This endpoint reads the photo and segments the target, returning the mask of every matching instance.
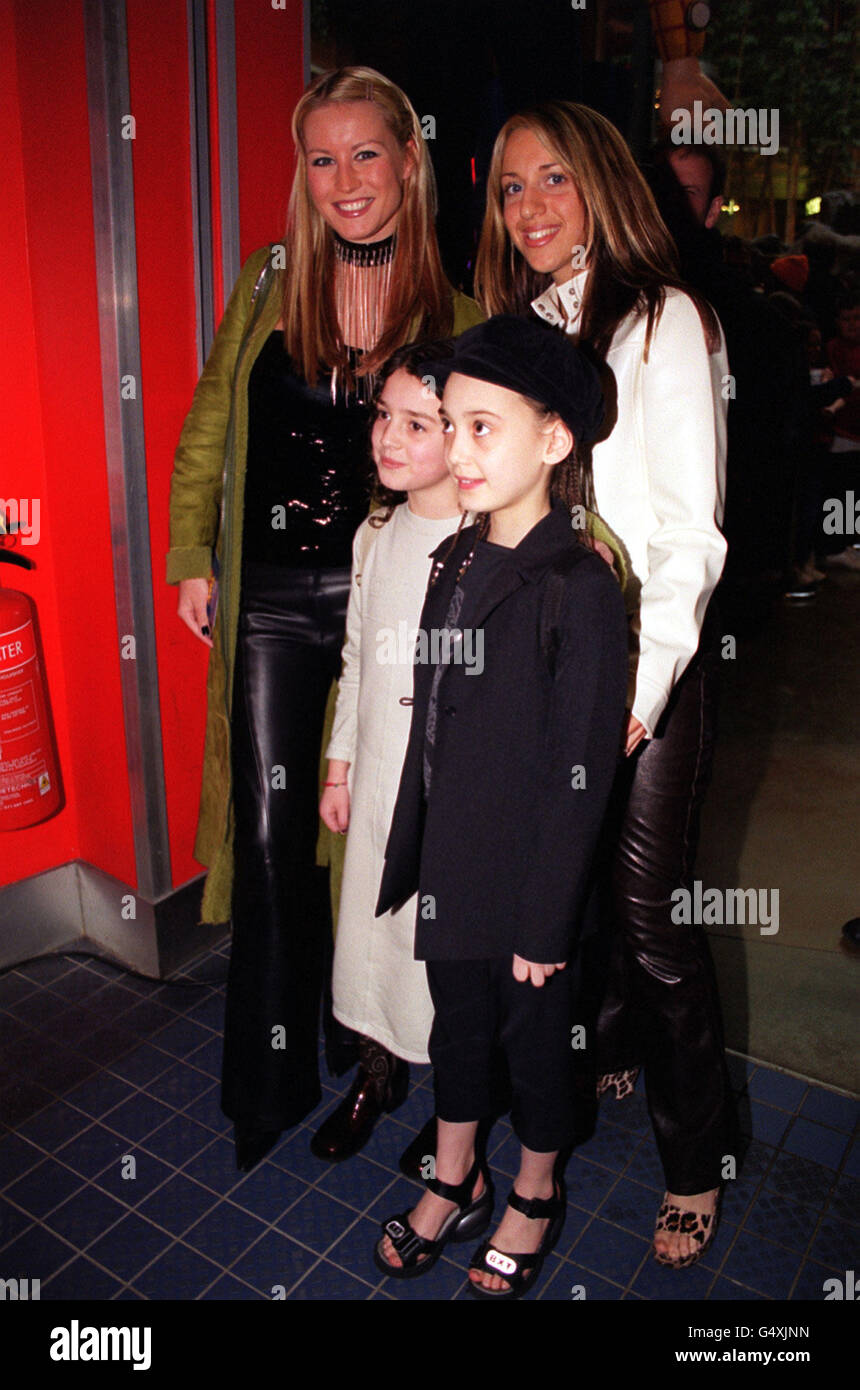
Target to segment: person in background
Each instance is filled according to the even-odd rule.
[[[728,243],[717,227],[723,200],[726,171],[721,151],[715,146],[678,146],[665,139],[653,148],[646,171],[659,210],[677,246],[681,276],[714,307],[725,334],[729,375],[721,388],[727,403],[726,499],[722,528],[728,544],[726,565],[720,586],[721,611],[728,631],[739,632],[766,614],[792,565],[794,520],[802,468],[802,401],[806,386],[806,369],[789,326],[751,285],[749,275],[727,260]],[[790,265],[785,273],[794,275],[802,268]]]
[[[799,301],[785,291],[777,291],[769,296],[768,302],[790,325],[797,338],[797,347],[808,370],[802,395],[801,430],[798,453],[799,461],[793,568],[785,589],[785,597],[792,601],[802,602],[814,600],[827,573],[817,566],[824,563],[828,542],[824,527],[825,491],[829,476],[829,450],[833,437],[833,418],[853,389],[852,378],[836,377],[824,363],[821,333],[817,325],[804,317],[804,310]]]
[[[828,363],[835,376],[850,379],[852,388],[841,407],[834,413],[833,422],[834,433],[830,451],[830,468],[828,472],[827,496],[841,499],[844,505],[846,494],[852,492],[855,497],[860,497],[860,361],[860,292],[853,290],[844,294],[837,304],[837,333],[827,344],[826,350]],[[844,520],[850,523],[850,531],[843,531],[842,535],[850,534],[854,539],[841,548],[836,537],[832,540],[836,551],[827,556],[828,565],[860,570],[860,546],[854,526],[854,518],[845,516]]]
[[[672,170],[696,225],[710,231],[715,228],[722,210],[726,172],[725,162],[713,146],[695,147],[666,143],[658,148]]]

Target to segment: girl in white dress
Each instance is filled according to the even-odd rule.
[[[372,432],[372,449],[383,507],[370,515],[356,531],[341,678],[320,815],[331,831],[349,831],[343,873],[333,973],[333,1010],[337,1019],[360,1035],[360,1066],[351,1090],[313,1138],[312,1150],[329,1160],[347,1158],[364,1145],[380,1112],[393,1110],[406,1096],[409,1062],[425,1063],[433,1014],[424,964],[413,959],[416,907],[415,898],[398,911],[374,918],[384,854],[410,729],[416,633],[435,549],[460,523],[457,489],[446,467],[438,399],[422,365],[446,352],[438,342],[400,348],[384,367]]]

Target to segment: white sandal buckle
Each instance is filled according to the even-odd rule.
[[[496,1250],[495,1248],[491,1248],[487,1253],[485,1257],[486,1264],[504,1275],[514,1274],[517,1269],[516,1261],[509,1256]]]

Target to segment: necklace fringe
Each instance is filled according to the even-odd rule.
[[[335,306],[341,339],[347,346],[351,370],[344,373],[343,390],[347,400],[351,385],[358,399],[372,395],[373,383],[366,375],[361,380],[365,389],[360,391],[355,368],[362,354],[373,350],[382,335],[392,282],[396,237],[392,235],[384,241],[367,245],[347,242],[335,236]],[[338,371],[336,366],[332,373],[332,401],[336,401],[338,388]]]

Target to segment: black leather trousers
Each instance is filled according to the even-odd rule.
[[[611,870],[611,901],[615,927],[607,988],[598,1021],[597,1066],[599,1074],[644,1065],[647,1101],[669,1190],[679,1195],[699,1193],[719,1186],[724,1155],[737,1152],[732,1090],[725,1063],[721,1017],[711,957],[704,928],[673,923],[671,893],[679,887],[691,887],[702,803],[710,777],[715,733],[719,653],[718,621],[712,604],[706,621],[699,650],[676,686],[654,737],[623,763],[613,797],[620,830]]]
[[[318,1065],[320,1001],[331,948],[331,921],[327,870],[315,867],[318,826],[318,770],[326,704],[331,682],[339,677],[350,577],[349,569],[309,570],[248,563],[244,569],[235,666],[232,713],[232,763],[235,834],[232,944],[227,987],[221,1107],[236,1124],[278,1130],[296,1124],[315,1107],[321,1096]]]

